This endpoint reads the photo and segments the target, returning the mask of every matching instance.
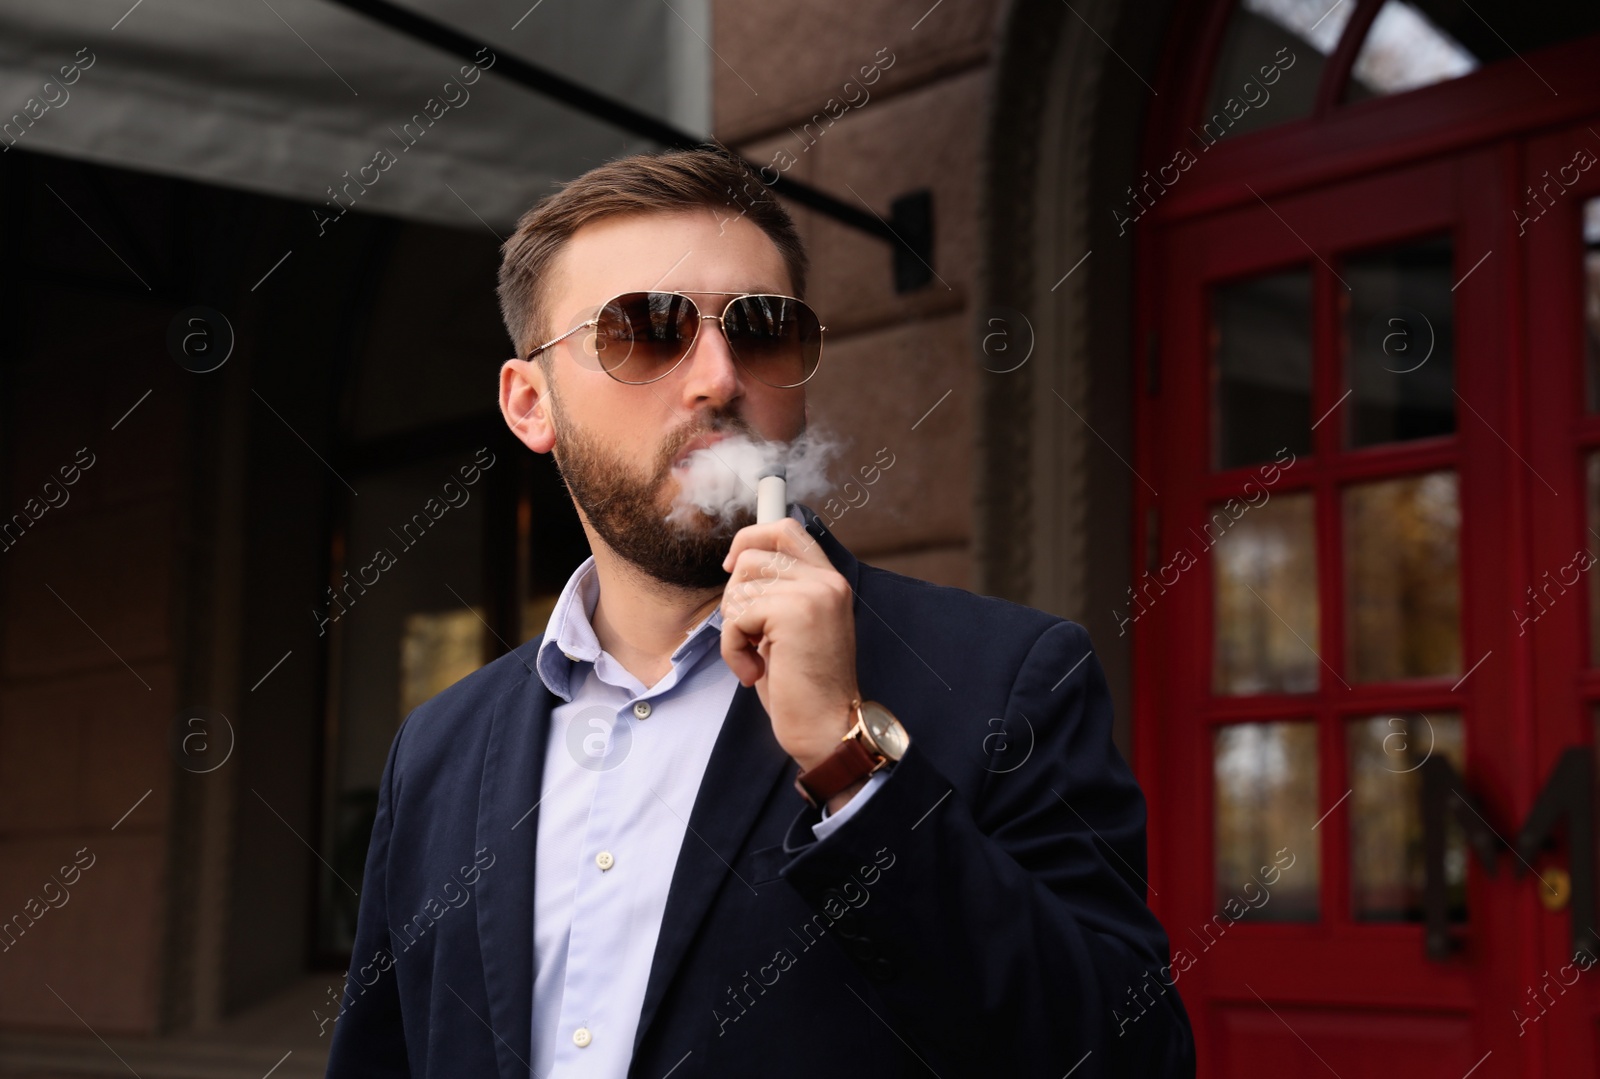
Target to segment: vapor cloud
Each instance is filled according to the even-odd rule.
[[[755,511],[757,482],[767,467],[781,464],[786,472],[788,501],[800,503],[825,494],[831,489],[826,472],[843,444],[829,435],[809,429],[792,442],[758,441],[739,432],[711,446],[694,451],[674,473],[679,478],[679,491],[665,521],[680,526],[699,514],[716,518],[721,523],[730,522],[741,510]]]

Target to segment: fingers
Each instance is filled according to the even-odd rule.
[[[724,587],[725,598],[730,592],[760,589],[780,579],[792,579],[813,571],[814,567],[803,565],[800,560],[786,553],[749,549],[742,553],[735,562],[728,581]]]
[[[765,672],[765,661],[753,645],[754,638],[738,626],[737,620],[728,620],[723,623],[721,639],[721,655],[742,685],[749,686],[758,681]]]
[[[730,606],[738,611],[780,580],[805,579],[820,572],[823,576],[843,579],[811,536],[793,520],[767,525],[751,526],[739,532],[722,566],[731,574],[724,588],[724,617],[728,618]]]
[[[787,625],[794,625],[792,614],[797,609],[803,612],[808,605],[804,594],[815,586],[810,582],[785,580],[776,577],[758,576],[724,592],[721,649],[724,660],[744,684],[752,684],[766,673],[766,655],[773,643],[772,624],[775,617],[784,618]],[[781,559],[786,556],[767,554],[770,559]],[[744,557],[752,558],[757,553],[751,552]]]
[[[724,589],[721,602],[724,622],[741,618],[750,607],[764,596],[795,590],[805,591],[812,587],[834,583],[847,589],[842,577],[830,565],[824,570],[806,564],[790,554],[752,549],[741,554]]]
[[[766,651],[774,641],[768,623],[776,616],[787,629],[809,632],[806,627],[850,617],[851,589],[815,540],[796,520],[788,518],[779,522],[745,527],[736,536],[722,567],[731,574],[722,596],[722,656],[744,686],[753,684],[766,675]]]
[[[723,624],[722,653],[730,668],[744,681],[746,670],[755,670],[752,679],[759,678],[765,664],[751,662],[752,655],[763,639],[766,615],[753,613],[752,608],[780,578],[783,570],[791,567],[798,561],[788,556],[766,552],[748,552],[741,559],[734,576],[724,590],[721,606]],[[757,562],[764,558],[764,563],[757,570]]]
[[[743,552],[750,549],[778,552],[820,567],[831,567],[831,562],[816,540],[794,518],[785,518],[780,521],[767,524],[747,526],[738,532],[723,563],[724,570],[731,570]]]

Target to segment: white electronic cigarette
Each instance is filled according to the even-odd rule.
[[[757,490],[757,524],[765,524],[782,520],[787,514],[786,473],[783,465],[774,465],[766,469],[758,481]]]

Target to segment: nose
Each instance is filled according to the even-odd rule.
[[[709,405],[715,410],[744,395],[743,377],[722,328],[720,315],[702,315],[700,328],[690,352],[682,362],[683,378],[680,385],[682,402],[687,409],[694,411]]]

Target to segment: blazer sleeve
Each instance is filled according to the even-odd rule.
[[[402,723],[391,746],[379,786],[379,800],[362,880],[356,931],[341,1014],[335,1025],[326,1074],[329,1079],[399,1079],[410,1076],[395,959],[391,950],[387,897],[394,807],[398,796],[397,758],[406,723]]]
[[[1175,988],[1167,937],[1146,903],[1145,800],[1111,738],[1112,707],[1103,672],[1081,625],[1056,621],[1037,639],[1016,675],[1006,707],[1006,729],[1014,735],[1032,729],[1033,749],[1020,764],[1014,748],[985,771],[970,804],[940,770],[917,737],[873,798],[824,840],[810,840],[811,810],[802,811],[785,842],[793,857],[783,874],[809,903],[832,920],[836,938],[874,986],[877,1002],[846,1000],[888,1038],[900,1038],[939,1075],[1003,1075],[1015,1077],[1193,1076],[1195,1065],[1191,1028]],[[944,753],[967,738],[980,757],[984,719],[929,715],[915,722]]]

